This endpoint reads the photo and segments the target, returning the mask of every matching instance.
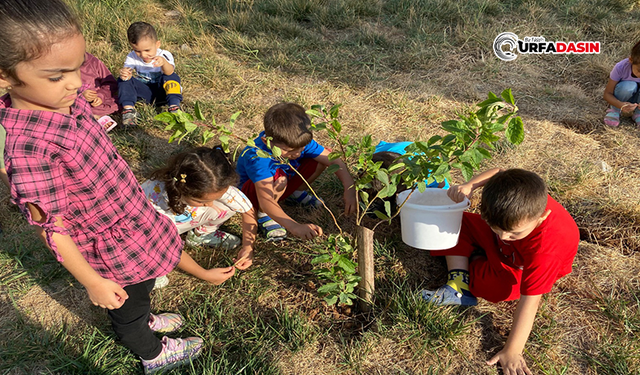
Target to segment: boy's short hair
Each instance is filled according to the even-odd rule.
[[[632,65],[640,65],[640,41],[639,41],[632,47],[630,57]]]
[[[298,104],[292,103],[280,103],[269,108],[264,117],[264,126],[265,136],[273,138],[271,142],[280,143],[292,148],[300,148],[305,146],[313,140],[313,136],[310,127],[311,121],[304,108]]]
[[[487,181],[483,188],[481,202],[481,217],[491,226],[507,231],[512,230],[524,221],[536,219],[544,213],[547,203],[547,187],[544,181],[536,173],[520,169],[509,169],[496,174]]]
[[[127,34],[128,40],[130,44],[137,44],[141,39],[146,38],[152,39],[153,41],[157,41],[157,34],[155,28],[151,24],[144,22],[135,22],[128,27]]]

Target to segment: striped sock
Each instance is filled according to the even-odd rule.
[[[459,269],[449,270],[448,276],[448,280],[446,284],[453,288],[459,293],[467,292],[470,293],[469,286],[469,272],[466,270]]]

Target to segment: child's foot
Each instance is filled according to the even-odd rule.
[[[174,113],[178,111],[179,109],[180,111],[180,106],[178,105],[171,105],[168,107],[168,111],[171,113]]]
[[[155,283],[153,288],[152,290],[160,289],[165,287],[169,284],[169,280],[167,276],[165,275],[163,276],[161,276],[155,279]]]
[[[635,109],[632,115],[632,118],[637,127],[640,128],[640,111],[639,109]]]
[[[202,339],[195,337],[191,337],[183,339],[173,339],[166,336],[162,338],[162,351],[156,358],[149,360],[141,360],[145,374],[153,374],[159,372],[163,372],[181,365],[189,363],[201,353],[203,343]]]
[[[286,237],[286,229],[279,224],[268,216],[264,214],[264,216],[258,218],[258,227],[261,233],[263,233],[267,239],[267,241],[280,241]]]
[[[615,127],[619,126],[620,122],[620,111],[619,109],[611,107],[606,110],[606,114],[604,118],[604,124],[611,127]],[[634,110],[634,114],[635,116],[635,112]]]
[[[122,115],[122,123],[124,127],[133,127],[137,126],[137,119],[138,115],[136,110],[134,109],[136,108],[127,108],[123,110]]]
[[[172,313],[165,313],[161,314],[150,314],[149,321],[149,326],[152,331],[160,333],[167,333],[172,332],[176,330],[182,326],[183,320],[182,316],[178,314]]]
[[[439,305],[450,305],[473,306],[477,305],[477,298],[470,293],[471,292],[463,291],[462,293],[458,292],[449,285],[443,285],[443,286],[434,291],[422,290],[421,293],[422,297],[425,301]]]
[[[242,242],[241,239],[236,236],[220,230],[214,231],[216,232],[199,235],[199,236],[190,231],[187,235],[186,241],[190,246],[202,245],[212,247],[218,247],[225,250],[231,250],[241,245]]]
[[[309,207],[318,208],[323,206],[323,201],[315,197],[314,195],[310,194],[306,191],[296,191],[284,200],[286,203],[292,205],[297,205]]]
[[[98,122],[106,132],[108,132],[114,128],[116,125],[117,127],[117,122],[107,115],[105,115],[96,120],[98,121]]]

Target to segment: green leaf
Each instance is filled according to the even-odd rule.
[[[355,272],[355,264],[344,256],[341,256],[338,260],[337,265],[341,268],[346,272],[350,274],[356,273]]]
[[[329,110],[329,114],[331,117],[332,118],[337,118],[338,116],[339,110],[342,105],[343,104],[336,104]]]
[[[275,146],[272,146],[271,151],[272,151],[272,155],[277,158],[281,156],[282,155],[282,151],[279,147]]]
[[[230,117],[229,124],[229,128],[232,128],[234,125],[237,119],[242,112],[243,111],[237,111]]]
[[[334,130],[338,133],[340,133],[342,129],[342,127],[339,121],[338,120],[335,120],[331,121],[332,126]]]
[[[330,293],[338,290],[338,283],[328,283],[318,288],[317,291],[319,293]]]
[[[197,100],[194,105],[194,112],[196,119],[198,119],[200,121],[204,121],[205,119],[201,111],[200,104]]]
[[[360,196],[363,203],[364,202],[366,205],[369,201],[369,194],[367,192],[360,190],[359,193]]]
[[[426,190],[427,186],[428,185],[424,182],[426,181],[421,181],[417,183],[417,188],[420,193],[422,193]]]
[[[387,173],[381,170],[378,170],[376,173],[376,178],[385,185],[389,185],[389,179]]]
[[[187,133],[190,133],[194,131],[198,128],[198,125],[194,123],[190,122],[188,122],[184,124],[185,129]]]
[[[221,135],[220,137],[219,135],[219,140],[223,145],[226,144],[228,145],[229,141],[229,137],[225,135]]]
[[[334,295],[332,296],[328,296],[324,298],[325,302],[330,306],[334,305],[337,303],[338,297]]]
[[[307,114],[312,117],[319,117],[319,118],[323,117],[322,113],[318,110],[314,109],[310,109],[306,111]]]
[[[460,169],[465,181],[469,181],[473,176],[474,170],[472,166],[468,163],[464,162],[466,163],[462,163],[462,165]]]
[[[435,135],[428,139],[427,143],[429,146],[433,144],[442,139],[442,137],[438,135]]]
[[[391,217],[391,203],[390,201],[386,201],[384,202],[385,212],[388,217]]]
[[[256,152],[256,155],[261,158],[271,158],[271,155],[265,151],[260,149],[259,148]]]
[[[326,129],[326,122],[323,122],[315,124],[315,123],[311,125],[311,129],[317,131],[318,131]]]
[[[328,159],[331,161],[338,159],[342,156],[340,152],[338,151],[333,151],[328,155]]]
[[[485,148],[479,147],[475,150],[481,154],[482,154],[484,158],[489,159],[492,157],[491,153],[487,150]]]
[[[502,99],[495,96],[495,94],[492,95],[495,97],[491,98],[491,97],[482,102],[477,105],[479,107],[487,107],[488,105],[500,102],[502,102]],[[492,94],[491,92],[490,94]]]
[[[167,123],[173,122],[175,123],[174,115],[172,113],[166,112],[162,112],[154,117],[154,121],[155,120]]]
[[[349,298],[347,294],[343,293],[340,293],[339,298],[341,303],[347,305],[352,305],[353,303],[353,301]]]
[[[506,89],[501,93],[502,98],[508,103],[512,105],[515,105],[515,101],[510,88]]]
[[[519,117],[512,118],[509,122],[509,124],[505,132],[505,136],[509,142],[515,145],[521,144],[525,137],[524,129],[524,125],[522,119],[518,116]]]
[[[374,213],[379,219],[384,220],[389,220],[389,217],[383,213],[379,211],[375,210]]]
[[[340,169],[340,166],[335,164],[331,164],[331,165],[327,167],[326,172],[326,173],[331,174],[335,173],[336,172]]]
[[[255,141],[252,139],[247,139],[246,144],[248,146],[253,147],[255,148],[256,146]]]

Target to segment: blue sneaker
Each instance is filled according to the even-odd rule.
[[[477,298],[469,292],[458,293],[458,292],[450,286],[445,284],[436,290],[435,291],[423,290],[421,292],[422,297],[425,301],[439,305],[449,305],[472,306],[477,305]]]
[[[268,242],[269,241],[279,241],[285,238],[287,233],[285,228],[272,219],[268,216],[264,216],[257,219],[259,231],[264,234]]]
[[[317,198],[312,194],[311,194],[306,191],[302,191],[296,198],[292,195],[286,198],[285,203],[289,205],[296,205],[300,206],[305,207],[319,208],[323,206],[323,200]]]

